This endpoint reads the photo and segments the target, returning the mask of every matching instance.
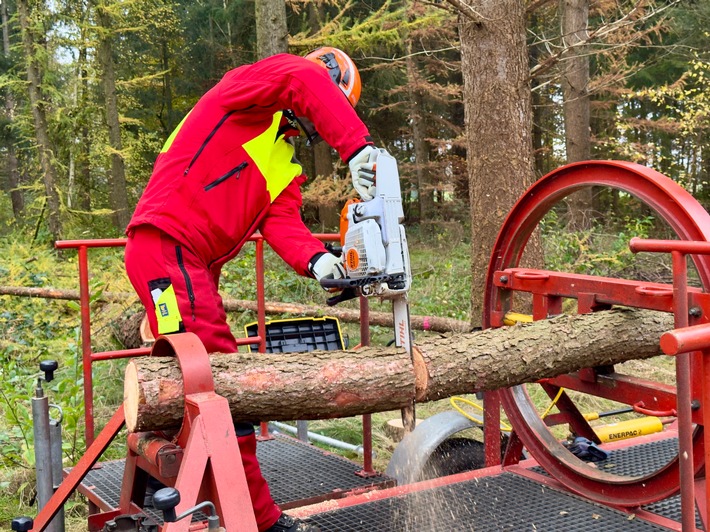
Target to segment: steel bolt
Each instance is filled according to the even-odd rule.
[[[691,410],[695,410],[694,411],[699,409],[701,405],[700,401],[696,399],[695,399],[691,401]]]
[[[691,307],[689,310],[689,315],[692,317],[698,318],[702,316],[702,309],[699,307]]]
[[[501,283],[505,284],[506,283],[507,283],[509,279],[507,275],[502,275],[499,279]]]

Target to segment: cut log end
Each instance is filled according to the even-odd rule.
[[[124,390],[124,411],[126,426],[129,432],[135,432],[138,421],[138,403],[140,395],[140,389],[138,381],[138,375],[136,365],[133,361],[128,363],[125,371]]]
[[[141,340],[143,345],[148,346],[155,344],[155,338],[150,328],[147,314],[144,314],[140,324],[140,334]]]
[[[383,431],[393,440],[397,442],[401,441],[406,434],[405,429],[403,425],[403,422],[400,418],[388,420],[383,426]],[[416,419],[416,424],[417,426],[425,420],[422,419]]]

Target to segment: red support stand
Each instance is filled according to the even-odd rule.
[[[191,333],[158,337],[152,351],[151,356],[176,356],[182,369],[185,399],[185,413],[182,426],[175,442],[183,451],[177,478],[157,478],[166,484],[173,485],[179,491],[181,501],[176,509],[177,515],[206,500],[213,503],[221,520],[221,526],[232,532],[248,532],[257,531],[257,526],[228,401],[223,397],[215,393],[209,357],[198,337]],[[191,526],[190,519],[186,518],[173,523],[165,523],[162,528],[163,532],[189,531]],[[134,469],[133,473],[127,471],[124,481],[130,477],[137,479],[135,468],[142,463],[134,457],[131,465]],[[134,486],[124,486],[124,491],[133,490]],[[121,502],[129,503],[130,494]]]
[[[176,510],[178,514],[203,501],[208,500],[214,503],[223,527],[230,531],[257,531],[257,526],[232,420],[227,400],[213,392],[206,392],[192,395],[186,398],[186,418],[190,423],[190,432],[175,487],[180,493],[181,501]],[[190,523],[189,518],[177,522],[164,525],[163,532],[188,531]]]

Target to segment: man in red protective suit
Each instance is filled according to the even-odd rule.
[[[343,277],[339,259],[326,251],[322,242],[312,236],[300,217],[301,197],[300,186],[306,179],[287,138],[304,132],[310,145],[321,137],[349,163],[354,186],[364,200],[372,197],[374,190],[374,147],[366,127],[353,109],[360,95],[360,76],[351,59],[341,50],[325,46],[303,57],[281,54],[227,72],[223,78],[200,99],[167,140],[156,161],[154,171],[128,225],[125,258],[126,272],[145,307],[153,335],[190,331],[198,335],[208,352],[235,353],[238,347],[227,322],[217,284],[222,266],[236,255],[257,229],[271,246],[297,273],[317,279]],[[256,440],[252,424],[234,423],[259,531],[315,531],[317,528],[283,514],[273,500],[256,458]]]

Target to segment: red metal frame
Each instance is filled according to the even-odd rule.
[[[162,478],[168,486],[180,482],[182,499],[181,508],[194,498],[188,487],[192,483],[216,486],[214,466],[208,471],[198,465],[208,457],[211,464],[215,463],[214,449],[221,448],[225,456],[230,456],[230,464],[223,471],[234,471],[233,448],[224,442],[210,442],[210,434],[204,427],[221,423],[221,399],[214,394],[210,372],[207,387],[213,395],[207,400],[198,394],[194,395],[187,404],[185,421],[178,443],[191,448],[191,462],[183,475],[191,480],[170,480],[170,476],[165,476],[164,460],[177,460],[173,465],[182,469],[187,447],[179,448],[176,454],[172,442],[167,446],[155,443],[141,453],[131,446],[130,441],[120,509],[95,513],[99,509],[90,503],[89,530],[100,530],[106,522],[115,516],[140,510],[136,502],[142,499],[145,488],[146,472],[157,478]],[[125,247],[126,239],[67,240],[55,242],[56,249],[77,249],[78,259],[85,416],[85,435],[87,450],[46,506],[37,517],[33,530],[42,530],[76,489],[124,425],[123,407],[119,408],[105,428],[96,437],[94,419],[92,366],[93,362],[156,354],[151,348],[145,348],[98,352],[93,352],[91,344],[91,323],[88,248]],[[257,308],[257,337],[237,338],[237,345],[258,345],[258,352],[265,352],[265,326],[266,320],[264,278],[264,237],[255,233],[248,240],[255,243],[256,292]],[[363,440],[364,458],[363,469],[357,473],[364,476],[379,475],[372,468],[372,441],[371,418],[363,415]],[[369,345],[369,311],[367,299],[361,297],[361,345]],[[225,493],[238,493],[241,488],[232,485],[237,476],[219,482]],[[339,241],[340,235],[318,233],[313,236],[323,241]],[[270,439],[267,423],[262,423],[259,439]],[[202,501],[207,494],[219,506],[219,493],[201,493]],[[180,360],[184,368],[191,363],[187,360]],[[186,376],[194,370],[187,369]],[[199,470],[200,478],[194,476]],[[207,382],[204,374],[201,381]],[[230,509],[233,503],[226,502]],[[251,500],[245,498],[244,505]],[[199,374],[200,368],[193,368]]]
[[[704,405],[701,424],[710,427],[710,409],[706,401],[710,400],[710,323],[704,323],[688,327],[689,310],[687,292],[687,254],[695,254],[710,255],[710,242],[698,242],[643,240],[635,238],[630,241],[630,249],[634,252],[652,252],[671,253],[673,260],[675,323],[676,329],[663,334],[660,344],[664,353],[677,356],[677,363],[679,396],[684,389],[683,399],[679,399],[679,419],[691,417],[691,388],[695,397],[698,388],[690,383],[690,361],[691,353],[702,361],[701,379],[700,406]],[[702,497],[698,502],[705,529],[710,522],[710,493],[705,484],[706,478],[695,480],[691,469],[685,463],[681,462],[680,474],[681,490],[681,501],[695,501],[696,490]],[[681,442],[680,449],[687,448],[691,445],[692,434],[687,428],[687,424],[679,423],[679,427],[686,425],[685,434],[680,434]],[[704,436],[704,462],[710,464],[710,429]],[[693,519],[683,511],[683,526],[694,526],[694,510]],[[702,308],[703,313],[707,316],[707,308]],[[684,411],[680,411],[680,404],[684,405]]]
[[[676,327],[688,322],[688,307],[699,308],[689,319],[694,323],[705,323],[710,315],[710,301],[704,292],[687,287],[685,259],[677,248],[673,255],[674,266],[678,271],[673,286],[517,268],[530,235],[547,212],[566,196],[584,187],[605,186],[629,192],[650,207],[671,226],[680,239],[699,243],[710,240],[710,216],[687,191],[671,180],[648,168],[631,163],[612,161],[589,161],[565,166],[547,175],[530,187],[509,213],[498,236],[489,266],[484,303],[483,327],[501,326],[504,314],[513,309],[513,298],[516,291],[533,293],[533,318],[540,319],[560,312],[562,298],[577,298],[580,312],[589,312],[619,304],[676,313]],[[606,371],[588,370],[546,381],[546,385],[580,390],[628,404],[655,410],[665,410],[678,404],[679,455],[684,457],[680,466],[677,459],[655,473],[642,477],[620,477],[591,468],[568,452],[552,435],[533,407],[523,386],[500,391],[504,408],[515,430],[515,435],[545,469],[568,488],[589,498],[612,505],[636,506],[666,498],[682,488],[682,520],[689,531],[694,526],[693,478],[702,468],[704,461],[703,429],[704,407],[691,412],[691,399],[707,393],[701,377],[705,368],[700,357],[690,355],[677,359],[676,390],[632,377],[616,375],[611,368]],[[693,259],[704,288],[710,288],[710,256],[694,254]],[[584,427],[588,423],[572,410],[564,413],[578,426]],[[693,421],[699,426],[693,431]]]
[[[85,413],[85,436],[87,448],[93,442],[95,435],[93,407],[93,390],[92,363],[95,359],[91,347],[89,274],[88,261],[88,248],[119,247],[125,246],[126,239],[101,239],[99,240],[73,240],[59,241],[54,244],[57,249],[77,249],[78,257],[80,304],[82,359],[83,381]],[[123,351],[103,353],[102,359],[112,359],[149,353],[149,349]]]
[[[666,497],[681,486],[683,530],[694,530],[693,490],[705,495],[697,501],[707,527],[710,504],[704,479],[693,479],[710,455],[710,444],[703,446],[703,425],[710,420],[710,408],[701,408],[710,397],[710,326],[706,326],[710,312],[710,296],[702,291],[686,287],[685,254],[706,254],[710,216],[681,188],[654,171],[627,162],[585,162],[561,168],[538,181],[514,207],[501,230],[489,268],[484,310],[484,327],[501,326],[504,314],[512,308],[515,290],[533,293],[533,314],[536,320],[561,311],[562,298],[577,297],[580,312],[591,312],[617,303],[675,313],[677,329],[666,334],[661,347],[678,357],[677,389],[633,378],[587,370],[540,383],[552,395],[561,387],[600,393],[643,409],[665,409],[679,402],[677,427],[648,439],[668,437],[669,432],[678,431],[681,451],[689,458],[679,469],[672,464],[651,476],[618,483],[614,475],[590,473],[584,464],[570,464],[558,449],[538,444],[536,431],[542,430],[529,424],[537,412],[520,412],[526,403],[518,401],[514,389],[486,394],[486,409],[486,455],[487,464],[500,464],[499,406],[501,399],[515,428],[512,446],[520,451],[523,445],[557,480],[545,479],[551,485],[561,484],[590,498],[615,506],[634,507]],[[529,236],[553,204],[581,187],[602,184],[631,192],[662,215],[682,239],[696,241],[663,243],[634,240],[632,251],[672,252],[674,268],[681,277],[672,286],[516,268]],[[178,511],[208,497],[215,501],[228,527],[245,522],[237,507],[250,507],[244,474],[232,475],[236,463],[220,469],[219,458],[238,452],[226,401],[215,394],[204,349],[187,334],[158,338],[156,349],[177,355],[186,376],[188,395],[185,422],[177,438],[184,451],[179,458],[179,473],[174,483],[184,497]],[[146,354],[149,350],[129,350],[100,353],[91,352],[87,247],[123,246],[126,240],[57,242],[57,248],[78,248],[85,383],[87,427],[87,442],[94,442],[38,517],[33,530],[40,530],[48,523],[125,423],[121,407],[94,441],[91,363],[95,361]],[[482,470],[327,502],[327,508],[317,505],[291,511],[302,516],[502,472],[501,465]],[[131,486],[142,469],[160,475],[161,452],[171,452],[171,442],[156,442],[139,457],[130,444],[127,476]],[[258,350],[264,351],[263,239],[255,237],[257,250]],[[122,497],[121,509],[89,517],[90,530],[97,530],[115,513],[135,509],[136,491]],[[710,280],[710,259],[702,255],[693,257],[705,288]],[[367,300],[361,301],[363,346],[369,343]],[[518,452],[506,455],[506,469],[527,474],[517,462]],[[371,471],[371,442],[365,441],[365,475]],[[690,398],[702,396],[700,408],[690,411]],[[163,530],[187,530],[186,525],[166,525]],[[573,423],[580,423],[571,406],[566,413]],[[223,442],[210,436],[219,431],[228,434]],[[364,433],[369,434],[370,416],[363,419]],[[253,515],[247,515],[246,528],[254,529]],[[702,349],[702,357],[683,354]],[[230,478],[222,477],[220,470],[230,470]],[[688,320],[688,308],[699,309]],[[230,494],[229,500],[219,498],[220,492]],[[701,427],[693,432],[692,421]],[[162,474],[169,485],[171,475]],[[668,527],[673,524],[651,519]],[[689,321],[701,325],[686,327]],[[132,451],[136,462],[129,462]]]
[[[93,248],[125,247],[127,238],[110,239],[64,240],[55,242],[56,249],[77,249],[78,256],[82,362],[85,415],[85,437],[87,448],[94,441],[95,435],[92,364],[97,361],[121,359],[150,354],[151,348],[144,348],[98,352],[94,353],[91,344],[91,322],[88,249]],[[265,324],[266,320],[264,280],[264,238],[259,234],[254,234],[248,240],[255,243],[256,292],[258,333],[255,337],[237,338],[237,345],[251,345],[258,344],[258,352],[265,352]],[[315,237],[323,241],[339,241],[340,236],[336,234],[314,233]],[[267,432],[261,436],[269,435],[264,423],[262,430]]]

